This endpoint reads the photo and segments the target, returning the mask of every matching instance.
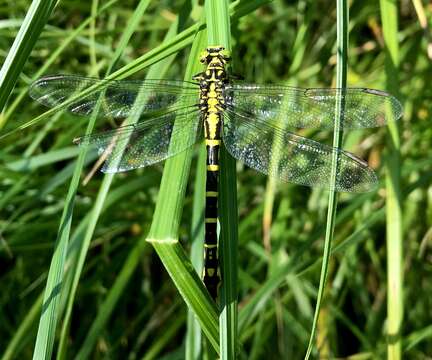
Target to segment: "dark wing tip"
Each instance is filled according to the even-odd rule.
[[[343,184],[341,191],[344,191],[356,193],[365,193],[373,191],[377,189],[378,185],[378,179],[376,174],[374,170],[370,167],[366,161],[347,151],[340,150],[343,154],[343,155],[347,157],[350,162],[357,164],[357,169],[361,172],[361,176],[359,180],[352,183],[351,186],[344,186]],[[351,182],[347,179],[344,179],[347,183]]]
[[[392,94],[382,90],[372,89],[368,88],[364,88],[363,91],[366,93],[387,98],[388,102],[390,106],[392,117],[388,119],[396,121],[402,117],[403,113],[403,107],[400,101],[393,95]]]
[[[385,97],[392,96],[387,92],[382,90],[367,88],[362,88],[363,92],[368,93],[379,96],[383,96]]]

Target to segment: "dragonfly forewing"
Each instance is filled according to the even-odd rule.
[[[343,103],[343,110],[341,116],[342,128],[347,129],[369,128],[382,126],[401,117],[402,113],[402,106],[396,98],[386,92],[365,88],[325,89],[313,88],[307,89],[283,86],[244,84],[234,84],[226,86],[225,93],[227,106],[231,106],[237,112],[242,114],[246,117],[258,117],[263,118],[280,128],[312,128],[333,129],[335,120],[335,109],[338,102]]]
[[[100,100],[100,107],[98,113],[98,117],[124,118],[153,112],[173,110],[180,106],[185,99],[196,100],[198,96],[198,87],[191,82],[168,80],[151,80],[139,81],[98,79],[71,75],[56,75],[44,77],[34,82],[30,88],[30,96],[45,106],[54,107],[64,105],[67,111],[78,115],[87,116],[91,114]]]

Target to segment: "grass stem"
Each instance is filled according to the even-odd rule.
[[[337,192],[333,190],[337,180],[339,165],[339,161],[338,152],[334,152],[332,160],[332,168],[328,201],[328,207],[323,256],[320,277],[320,281],[311,334],[305,359],[309,359],[312,351],[317,326],[327,278],[329,262],[331,253],[331,246],[335,228],[337,204]],[[336,82],[336,87],[342,89],[346,88],[347,82],[348,39],[348,5],[347,0],[337,0],[337,45]],[[333,147],[338,148],[342,147],[343,130],[344,99],[342,95],[336,102]]]
[[[401,161],[400,156],[400,131],[398,122],[390,122],[388,126],[387,145],[387,155],[385,167],[387,173],[386,180],[386,231],[387,253],[387,359],[392,360],[398,360],[402,358],[402,335],[403,309],[404,305],[403,298],[403,264],[402,201],[402,195],[400,179]],[[399,62],[398,27],[398,18],[397,3],[390,0],[380,0],[381,14],[386,55],[385,65],[386,81],[387,90],[397,96],[399,92],[398,72]]]

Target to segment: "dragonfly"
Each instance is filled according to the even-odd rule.
[[[328,130],[334,129],[336,116],[335,109],[339,106],[340,127],[344,130],[379,127],[401,118],[402,106],[395,97],[384,91],[365,88],[302,88],[277,85],[263,85],[234,80],[227,70],[231,59],[230,53],[221,46],[209,46],[199,57],[205,69],[188,81],[162,80],[145,80],[141,81],[97,79],[73,75],[57,75],[40,78],[30,86],[30,96],[47,107],[63,107],[68,111],[79,116],[90,116],[98,107],[98,116],[103,118],[124,119],[135,116],[137,123],[121,126],[115,129],[83,136],[73,140],[77,145],[96,148],[105,161],[101,170],[106,173],[116,173],[144,167],[157,163],[184,151],[204,138],[207,154],[204,259],[202,279],[212,298],[216,300],[222,279],[218,264],[218,241],[217,237],[218,205],[219,155],[222,144],[231,155],[257,171],[284,181],[312,187],[320,187],[335,191],[360,193],[373,190],[377,185],[377,177],[367,163],[352,153],[300,136],[292,131],[309,128]],[[337,163],[335,180],[331,182],[332,165],[336,158]],[[82,91],[86,94],[77,99],[72,96]]]

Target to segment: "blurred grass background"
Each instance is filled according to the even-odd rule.
[[[78,287],[69,329],[66,333],[64,358],[161,359],[185,359],[186,307],[157,256],[145,240],[150,229],[163,166],[159,165],[115,176],[97,222]],[[308,343],[319,279],[327,206],[327,191],[271,182],[238,162],[239,268],[239,336],[242,357],[249,359],[302,359]],[[70,141],[85,132],[87,121],[62,113],[1,140],[0,187],[0,255],[1,259],[0,324],[0,356],[4,359],[28,359],[32,357],[39,320],[41,302],[66,197],[79,152]],[[362,195],[340,194],[332,256],[316,341],[321,359],[335,358],[380,359],[387,357],[387,261],[385,203],[384,164],[388,154],[385,128],[345,133],[344,146],[364,158],[379,173],[382,185],[377,192]],[[400,1],[397,8],[399,19],[399,43],[398,92],[405,109],[401,125],[401,168],[404,293],[404,317],[401,331],[403,359],[432,359],[432,243],[432,130],[429,124],[432,108],[430,36],[432,5],[418,1]],[[336,4],[328,1],[288,1],[276,0],[232,23],[233,72],[244,76],[247,81],[262,83],[282,83],[307,87],[335,86]],[[28,59],[0,120],[3,133],[29,121],[46,110],[26,97],[29,81],[50,61],[44,74],[67,73],[102,77],[115,56],[117,46],[137,6],[137,1],[113,2],[107,10],[100,11],[108,2],[79,2],[64,0],[57,6]],[[386,57],[379,2],[354,0],[350,4],[350,28],[348,63],[348,86],[386,89]],[[181,30],[200,20],[203,9],[200,3],[166,1],[151,2],[117,64],[117,69],[161,44],[177,18]],[[104,178],[98,172],[86,186],[80,185],[75,200],[64,286],[70,287],[72,280],[67,271],[84,239],[92,208]],[[3,63],[29,6],[29,1],[0,2],[0,58]],[[179,231],[180,240],[187,252],[191,247],[191,220],[194,216],[193,196],[198,157],[194,156]],[[191,47],[186,47],[167,65],[165,78],[183,79]],[[331,144],[332,134],[308,129],[301,134]],[[86,160],[84,174],[90,171],[95,155],[90,153]],[[101,130],[116,125],[100,121],[95,126]],[[148,75],[145,69],[132,77],[140,79]],[[68,301],[60,299],[61,308]]]

